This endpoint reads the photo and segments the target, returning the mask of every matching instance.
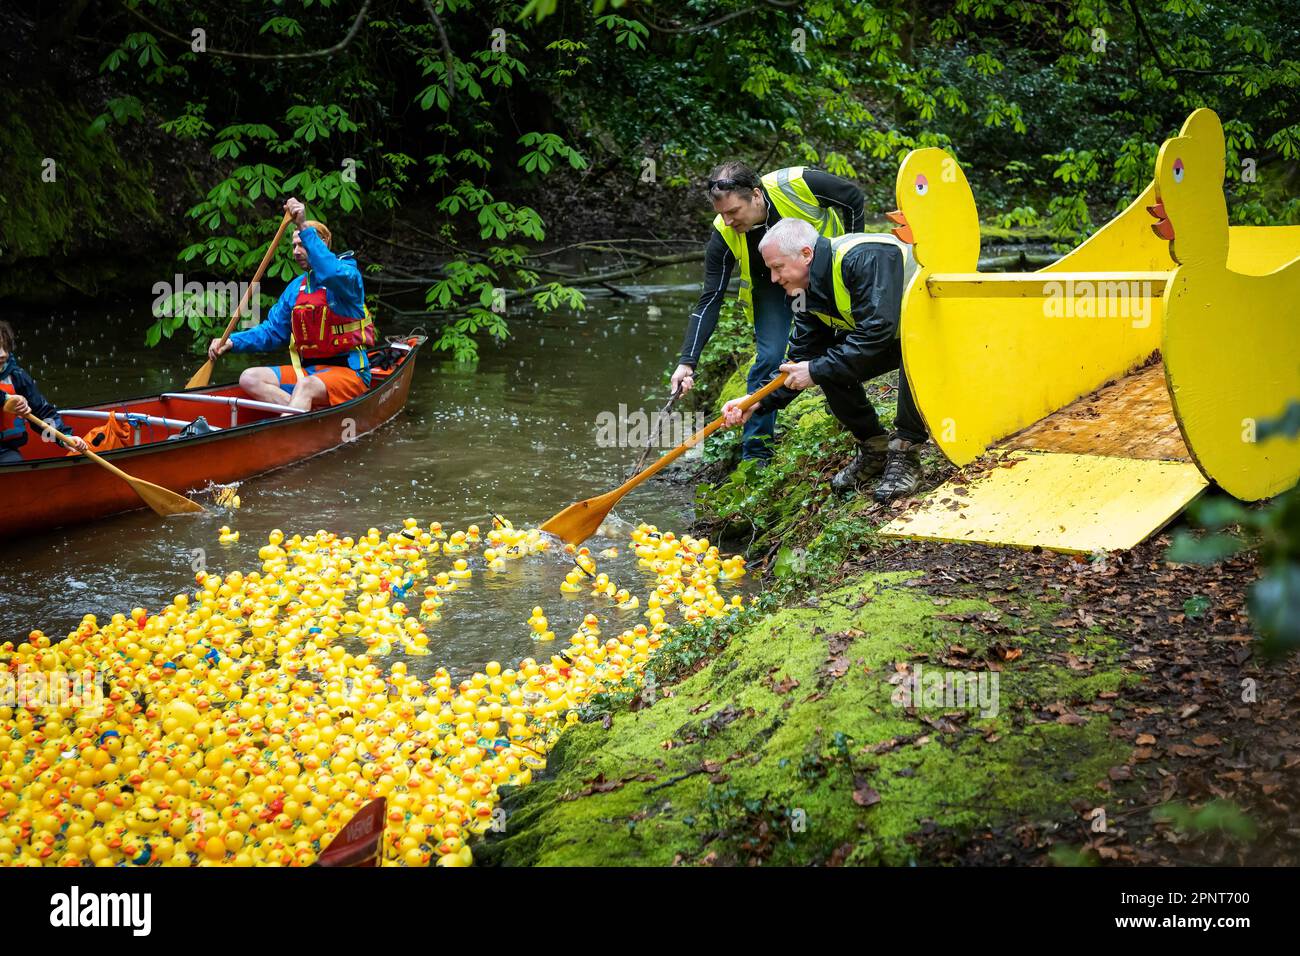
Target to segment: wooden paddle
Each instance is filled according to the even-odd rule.
[[[222,345],[229,339],[243,310],[247,308],[253,290],[257,288],[276,250],[291,219],[290,213],[286,211],[279,227],[258,268],[253,280],[246,289],[220,340]],[[209,358],[187,383],[186,388],[204,387],[209,385],[215,362]]]
[[[94,452],[88,449],[81,453],[128,483],[144,502],[158,514],[164,516],[175,514],[201,512],[205,510],[202,506],[184,496],[154,484],[131,476],[102,458]],[[29,413],[24,417],[38,427],[44,434],[51,433],[65,444],[69,442],[69,437],[54,429],[35,415]]]
[[[570,544],[579,544],[594,534],[615,504],[631,490],[661,470],[722,426],[724,418],[718,417],[682,444],[665,454],[656,462],[611,492],[573,504],[541,525],[540,530],[553,534]],[[742,409],[748,408],[784,384],[787,373],[780,373],[777,377],[752,394],[741,400],[740,405]]]

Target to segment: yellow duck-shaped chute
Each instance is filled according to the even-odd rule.
[[[1171,254],[1179,264],[1166,289],[1163,349],[1167,381],[1183,438],[1201,470],[1227,492],[1242,500],[1260,500],[1291,488],[1300,476],[1300,441],[1278,435],[1261,440],[1256,435],[1258,422],[1281,416],[1291,401],[1300,400],[1300,324],[1296,311],[1300,296],[1300,256],[1265,274],[1250,274],[1229,269],[1229,224],[1224,190],[1224,135],[1219,119],[1212,110],[1197,109],[1184,124],[1180,136],[1165,141],[1156,163],[1156,204],[1151,209],[1156,234],[1170,241]]]

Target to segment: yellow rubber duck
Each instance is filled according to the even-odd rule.
[[[491,819],[501,784],[526,785],[546,763],[545,753],[592,695],[640,673],[666,625],[642,624],[602,641],[597,616],[587,615],[565,649],[542,664],[526,657],[514,670],[494,661],[456,685],[442,667],[425,683],[400,660],[381,669],[385,653],[428,654],[428,634],[407,609],[414,578],[409,521],[399,533],[351,537],[271,534],[266,547],[280,550],[256,572],[196,573],[197,589],[151,614],[138,607],[103,624],[90,614],[60,643],[34,630],[23,643],[0,644],[0,652],[45,669],[76,670],[91,661],[113,659],[101,715],[39,721],[25,709],[0,709],[0,757],[8,786],[0,791],[0,864],[131,866],[307,865],[366,801],[382,795],[390,802],[383,846],[384,865],[417,865],[452,857],[454,866],[472,863],[472,842]],[[668,595],[690,589],[700,620],[719,611],[711,576],[700,569],[660,581]],[[437,611],[456,584],[448,571],[423,586],[422,610]],[[528,622],[554,638],[540,606]],[[521,539],[521,556],[537,553],[529,530]],[[366,653],[337,639],[354,636]],[[629,590],[618,589],[616,599],[635,599]]]
[[[456,560],[453,565],[453,569],[447,573],[448,577],[453,580],[460,581],[470,580],[473,572],[469,569],[467,560],[462,558]]]
[[[233,531],[227,526],[223,525],[219,530],[219,542],[225,544],[238,542],[239,538],[239,531]]]
[[[736,556],[721,561],[719,578],[727,581],[736,580],[744,576],[746,572],[744,559],[740,556]]]

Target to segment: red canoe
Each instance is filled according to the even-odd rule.
[[[237,384],[211,386],[125,400],[61,412],[68,427],[79,435],[102,423],[108,411],[130,416],[136,445],[100,454],[128,474],[183,494],[209,486],[242,480],[326,452],[384,425],[405,406],[418,349],[427,339],[417,335],[372,351],[372,384],[364,395],[339,405],[289,416],[271,406],[249,400]],[[29,431],[29,440],[21,449],[26,462],[0,467],[0,540],[35,531],[82,523],[146,506],[128,484],[82,456],[69,457],[56,443],[41,441]],[[201,415],[218,430],[204,435],[166,440],[182,426]]]

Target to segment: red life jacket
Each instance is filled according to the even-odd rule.
[[[19,420],[13,415],[4,410],[3,405],[9,396],[17,395],[16,387],[12,384],[0,383],[0,440],[7,443],[12,442],[19,444],[25,444],[25,422]],[[24,441],[16,441],[21,434]],[[7,434],[10,430],[15,431],[13,435]]]
[[[311,290],[309,276],[303,276],[300,282],[299,291],[291,313],[290,357],[294,369],[301,375],[300,359],[311,361],[336,357],[358,348],[367,348],[377,342],[377,332],[366,309],[363,318],[348,318],[337,315],[328,307],[326,291],[323,287]]]

